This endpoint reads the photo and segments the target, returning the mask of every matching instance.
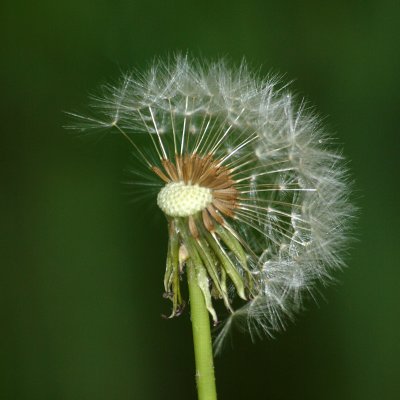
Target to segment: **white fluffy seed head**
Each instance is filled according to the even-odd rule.
[[[206,208],[212,201],[212,194],[211,189],[197,185],[186,184],[183,182],[172,182],[165,185],[158,194],[157,203],[161,210],[167,215],[173,217],[186,217],[193,215]]]
[[[282,328],[302,307],[304,296],[315,291],[319,282],[330,283],[333,272],[344,265],[343,254],[346,249],[350,222],[354,214],[354,209],[350,202],[346,167],[339,150],[330,145],[330,140],[314,112],[303,101],[299,102],[274,76],[263,79],[250,71],[245,62],[233,69],[224,60],[208,63],[178,56],[164,61],[155,61],[146,72],[125,75],[119,84],[105,87],[95,103],[96,114],[88,117],[73,114],[79,121],[73,128],[81,130],[111,128],[123,134],[130,142],[137,157],[142,159],[148,170],[162,170],[166,160],[174,164],[177,153],[181,158],[195,153],[204,158],[211,155],[221,168],[230,169],[238,199],[234,212],[234,218],[224,215],[228,228],[245,248],[248,265],[238,273],[241,278],[250,273],[256,292],[244,306],[231,313],[216,342],[218,350],[232,326],[248,329],[253,337],[262,332],[271,335]],[[209,189],[174,181],[162,187],[157,199],[158,206],[170,217],[187,217],[207,207],[215,196]],[[212,239],[217,239],[225,260],[229,259],[233,268],[237,268],[238,257],[214,235]],[[154,184],[148,180],[142,183],[144,190],[149,193]],[[233,301],[234,290],[226,302]],[[157,190],[165,184],[160,181]],[[215,219],[212,226],[219,227]],[[145,175],[139,170],[134,174]],[[200,176],[206,171],[198,171]]]

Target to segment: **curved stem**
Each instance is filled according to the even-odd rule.
[[[188,281],[192,324],[194,348],[196,368],[196,379],[198,395],[198,400],[216,400],[217,398],[214,371],[212,345],[209,316],[206,306],[203,294],[198,284],[196,277],[196,267],[192,260],[188,259],[186,264]]]

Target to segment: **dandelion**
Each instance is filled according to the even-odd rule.
[[[94,105],[101,117],[74,116],[81,121],[74,127],[81,130],[112,128],[127,139],[144,168],[133,172],[144,177],[143,188],[158,190],[154,200],[165,215],[168,224],[169,240],[164,281],[165,295],[172,303],[170,318],[182,314],[185,303],[182,293],[183,275],[187,274],[194,338],[199,399],[216,399],[213,370],[209,316],[220,329],[214,342],[215,350],[219,351],[233,325],[248,331],[253,337],[263,334],[271,335],[280,330],[302,307],[304,294],[313,294],[317,282],[330,283],[333,271],[343,266],[342,257],[347,238],[347,226],[354,210],[348,200],[346,173],[341,154],[330,147],[329,138],[324,132],[316,115],[301,102],[297,105],[291,93],[274,77],[262,79],[250,71],[244,62],[235,70],[222,61],[207,64],[190,60],[184,56],[177,56],[165,62],[156,60],[148,71],[124,76],[119,85],[104,86],[102,95],[94,98]]]

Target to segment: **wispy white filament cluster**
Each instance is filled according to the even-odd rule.
[[[329,283],[333,272],[343,265],[342,258],[346,243],[348,222],[354,210],[348,200],[349,191],[346,182],[346,172],[341,154],[331,147],[316,115],[301,102],[297,103],[289,91],[274,78],[261,79],[249,71],[244,62],[237,68],[231,68],[224,62],[204,63],[190,60],[186,57],[179,56],[167,61],[157,61],[145,72],[125,76],[119,85],[105,86],[103,95],[95,99],[95,107],[100,111],[101,117],[80,117],[79,129],[98,128],[112,128],[126,137],[132,143],[134,152],[148,170],[162,167],[161,161],[188,154],[211,155],[223,167],[229,170],[238,193],[233,217],[222,215],[229,230],[237,236],[245,251],[255,285],[247,301],[240,304],[232,300],[233,307],[240,305],[227,318],[216,340],[217,350],[233,325],[246,329],[254,336],[264,332],[271,335],[285,326],[285,322],[301,309],[304,295],[313,292],[317,282]],[[189,216],[177,202],[177,216]],[[172,208],[171,198],[164,192],[163,202]],[[165,183],[159,180],[159,190]],[[238,265],[238,271],[244,275],[244,271]]]

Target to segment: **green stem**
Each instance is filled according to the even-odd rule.
[[[198,400],[216,400],[217,398],[214,371],[212,345],[209,316],[203,294],[197,282],[196,275],[196,268],[193,262],[189,259],[186,264],[188,280],[193,336],[196,370],[196,379],[198,395]]]

